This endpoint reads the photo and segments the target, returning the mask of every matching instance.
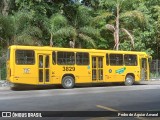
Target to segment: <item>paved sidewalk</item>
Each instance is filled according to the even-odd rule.
[[[155,80],[152,80],[152,79],[148,81],[141,81],[140,84],[144,84],[153,85],[160,85],[160,80],[159,79]]]

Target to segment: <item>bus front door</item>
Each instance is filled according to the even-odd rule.
[[[92,56],[92,82],[103,82],[103,57],[99,56]]]
[[[146,76],[148,75],[147,70],[147,59],[145,58],[141,58],[141,80],[145,80],[149,77]]]
[[[50,82],[50,62],[49,59],[50,61],[49,57],[51,56],[43,54],[39,54],[38,57],[38,80],[39,84],[49,84]]]

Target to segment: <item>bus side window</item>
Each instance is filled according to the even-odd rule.
[[[68,64],[69,63],[70,64],[74,64],[75,63],[75,59],[74,56],[70,56]]]
[[[52,64],[55,65],[56,63],[56,52],[52,52]]]
[[[77,52],[76,55],[76,64],[79,65],[89,65],[89,53],[85,52]]]
[[[59,51],[61,52],[57,52],[57,63],[60,65],[74,65],[75,63],[75,56],[74,52],[63,52]]]
[[[116,66],[120,66],[123,65],[123,55],[121,54],[110,54],[110,65]]]
[[[16,62],[15,60],[16,64],[21,65],[31,65],[35,64],[35,54],[33,50],[16,50]]]
[[[124,62],[126,66],[137,66],[137,55],[133,55],[125,54],[124,57]]]
[[[49,57],[48,54],[45,58],[45,68],[49,68]]]
[[[39,68],[43,68],[43,56],[41,55],[39,55]]]
[[[109,56],[110,55],[106,54],[106,65],[109,65]]]
[[[80,62],[80,56],[78,55],[76,55],[76,64],[80,64],[78,65],[82,64]]]

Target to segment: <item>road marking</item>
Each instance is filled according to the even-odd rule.
[[[111,111],[119,113],[123,113],[121,111],[108,107],[100,105],[96,105],[96,107],[101,108],[105,110]],[[143,120],[148,120],[141,117],[135,117],[136,119]],[[117,115],[117,117],[118,117],[118,116]]]
[[[121,112],[117,110],[109,107],[98,105],[96,105],[96,107],[101,108],[107,110],[117,112]]]
[[[118,112],[119,112],[119,111],[111,108],[99,105],[96,105],[96,107],[100,108],[111,111]],[[109,120],[110,117],[99,117],[97,118],[93,118],[88,120]],[[118,118],[117,116],[116,118]]]

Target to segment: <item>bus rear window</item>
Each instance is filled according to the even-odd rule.
[[[35,54],[33,50],[16,50],[16,64],[21,65],[33,65],[35,62]]]

